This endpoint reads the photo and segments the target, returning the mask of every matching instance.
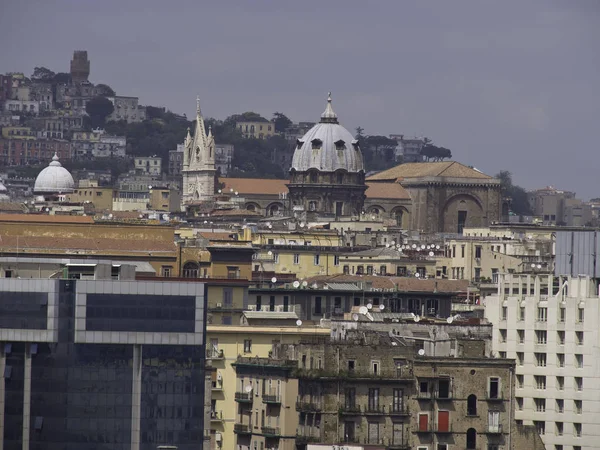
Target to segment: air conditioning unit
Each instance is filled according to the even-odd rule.
[[[222,441],[222,437],[221,433],[217,433],[219,432],[215,433],[215,440],[216,442],[220,442]]]
[[[222,303],[217,303],[216,306],[216,308],[222,308]]]
[[[264,312],[269,312],[270,310],[270,306],[268,305],[264,305],[261,307],[261,311]]]
[[[257,310],[256,305],[248,305],[248,311],[255,311]]]

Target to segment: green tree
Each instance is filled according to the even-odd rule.
[[[112,97],[116,95],[114,90],[109,86],[105,84],[97,84],[96,87],[98,96],[108,97]]]
[[[52,83],[56,85],[59,84],[70,84],[71,82],[71,77],[70,73],[59,72],[58,74],[57,72],[53,78]]]
[[[56,75],[55,72],[54,72],[49,69],[45,67],[35,67],[34,70],[33,74],[31,75],[31,79],[37,81],[45,81],[50,82],[54,79]]]
[[[441,161],[446,158],[452,158],[452,153],[448,148],[440,147],[427,143],[421,148],[421,155],[425,157],[427,161],[433,160],[434,161]]]
[[[494,177],[500,180],[501,192],[503,196],[509,198],[511,202],[511,211],[517,215],[532,215],[532,210],[528,198],[527,191],[521,187],[513,184],[511,171],[502,170]]]
[[[278,132],[284,132],[292,123],[292,121],[284,114],[279,112],[275,112],[273,115],[273,122],[275,127],[275,131]]]
[[[90,116],[91,122],[92,127],[104,127],[106,119],[114,110],[114,106],[112,102],[106,98],[101,96],[96,96],[88,101],[86,105],[86,113]]]

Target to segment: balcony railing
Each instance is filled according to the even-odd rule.
[[[281,435],[280,430],[280,428],[276,427],[270,427],[266,426],[268,427],[261,427],[261,431],[264,436],[269,437],[277,437]]]
[[[367,415],[384,415],[386,411],[386,409],[384,405],[367,405],[366,409],[364,410],[364,414]]]
[[[206,358],[212,359],[214,360],[223,359],[224,357],[224,353],[223,349],[219,349],[213,348],[211,349],[207,349],[206,354]]]
[[[309,402],[305,402],[297,401],[296,404],[296,410],[299,411],[309,412],[313,411],[316,412],[321,411],[322,407],[320,403]]]
[[[408,405],[403,404],[399,404],[395,405],[393,403],[390,407],[389,411],[390,415],[402,416],[406,416],[410,415],[408,408]]]
[[[356,415],[361,413],[361,408],[359,405],[351,404],[342,404],[339,409],[339,413],[343,415]]]
[[[488,424],[486,431],[486,433],[491,434],[501,434],[503,433],[503,429],[501,424]]]
[[[251,429],[252,429],[251,425],[243,424],[239,423],[235,423],[234,426],[234,433],[239,434],[245,435],[250,434],[252,433]]]
[[[299,368],[295,370],[295,375],[301,378],[306,378],[317,379],[321,378],[342,379],[353,380],[351,379],[362,380],[372,379],[385,380],[389,380],[410,382],[414,382],[414,377],[410,371],[404,371],[390,370],[380,371],[376,373],[366,370],[347,370],[341,371],[318,369]]]
[[[262,396],[262,399],[263,403],[268,404],[280,404],[281,402],[281,397],[278,395],[272,395],[266,394]]]
[[[301,426],[297,429],[296,436],[296,442],[298,443],[319,442],[321,439],[320,431],[318,428],[307,426]]]
[[[223,412],[221,411],[211,410],[210,413],[210,417],[211,421],[222,421],[223,419]]]
[[[252,393],[240,392],[236,392],[235,395],[235,401],[241,403],[252,403]]]
[[[449,424],[445,424],[440,426],[440,424],[435,424],[434,429],[435,432],[438,433],[452,433],[452,425],[450,422]]]

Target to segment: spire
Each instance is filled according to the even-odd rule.
[[[212,137],[212,125],[209,125],[208,137],[210,137],[208,138]]]
[[[321,123],[338,123],[337,116],[335,112],[333,111],[332,104],[331,92],[329,92],[328,95],[327,101],[327,105],[325,110],[321,116]]]
[[[200,99],[198,95],[197,97],[197,115],[198,117],[201,116]]]

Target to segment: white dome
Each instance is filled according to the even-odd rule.
[[[321,121],[312,128],[298,141],[293,157],[291,170],[303,172],[313,169],[325,172],[334,172],[341,169],[350,172],[357,172],[364,171],[363,158],[357,141],[348,130],[339,124],[337,117],[331,106],[331,96],[329,96],[326,110],[321,116]]]
[[[40,172],[36,179],[34,187],[34,193],[69,193],[73,192],[75,184],[72,176],[69,171],[60,164],[58,156],[55,154],[52,159],[52,162]]]
[[[5,193],[7,192],[7,188],[5,186],[2,182],[1,178],[0,180],[0,194]]]

